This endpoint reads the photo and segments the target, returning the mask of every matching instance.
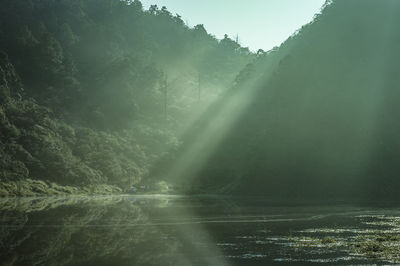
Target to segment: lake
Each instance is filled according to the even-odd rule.
[[[259,198],[233,198],[212,196],[196,197],[149,195],[129,196],[58,197],[36,198],[0,199],[1,228],[0,239],[0,260],[3,265],[152,265],[247,265],[374,264],[395,264],[400,262],[400,208],[391,205],[332,203],[320,204],[301,202],[280,202]]]

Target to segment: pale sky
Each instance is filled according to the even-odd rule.
[[[326,0],[141,0],[146,10],[152,4],[157,4],[160,8],[165,5],[172,14],[177,13],[182,16],[182,19],[192,27],[198,24],[203,24],[208,32],[221,40],[226,32],[233,40],[237,34],[241,45],[255,51],[261,48],[266,51],[276,46],[278,46],[293,33],[303,25],[311,21],[315,13],[319,12]]]

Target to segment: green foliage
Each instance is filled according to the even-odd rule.
[[[164,7],[153,6],[148,10],[144,10],[140,1],[101,0],[51,1],[6,0],[1,2],[0,23],[1,27],[0,44],[3,50],[8,53],[23,81],[28,95],[33,97],[41,104],[48,106],[58,114],[75,117],[81,116],[84,123],[91,122],[102,128],[126,127],[133,118],[144,115],[154,115],[147,106],[153,106],[162,101],[154,88],[161,80],[161,72],[174,76],[184,75],[194,80],[201,75],[207,83],[203,88],[209,88],[209,93],[216,93],[214,87],[229,87],[238,71],[251,60],[252,55],[226,36],[220,42],[206,32],[203,26],[199,25],[191,29],[184,24],[179,15],[174,16]]]

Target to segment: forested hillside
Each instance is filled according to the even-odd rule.
[[[124,189],[144,181],[154,164],[179,147],[181,133],[201,111],[223,92],[231,86],[238,72],[255,57],[248,49],[242,47],[227,36],[221,41],[209,34],[201,24],[189,29],[179,15],[173,15],[164,7],[151,6],[149,10],[144,10],[140,1],[98,0],[5,0],[0,2],[0,154],[2,193],[6,194],[10,187],[4,187],[6,183],[29,179],[43,180],[48,185],[53,183],[78,186],[101,184],[116,185]]]
[[[209,189],[243,195],[265,195],[277,197],[312,197],[393,198],[398,197],[400,167],[398,161],[400,154],[400,144],[398,136],[400,128],[398,120],[400,92],[399,88],[400,78],[398,74],[400,53],[398,47],[400,36],[398,28],[400,16],[400,2],[395,0],[381,1],[367,0],[363,1],[337,0],[328,2],[320,15],[290,38],[278,49],[267,54],[247,66],[238,77],[238,83],[233,94],[239,95],[248,90],[249,102],[244,108],[216,151],[209,155],[203,167],[196,172],[192,173],[194,190],[203,185],[203,191]]]
[[[400,54],[397,49],[400,33],[396,27],[400,17],[400,2],[392,0],[386,2],[345,0],[327,1],[320,14],[285,41],[279,48],[254,54],[227,36],[221,41],[210,35],[202,25],[188,27],[178,14],[171,14],[167,8],[154,6],[145,11],[140,1],[96,0],[5,0],[0,3],[0,141],[2,194],[23,194],[36,189],[39,194],[51,188],[59,191],[61,185],[69,191],[82,187],[86,191],[97,191],[92,185],[101,185],[108,191],[126,190],[129,186],[166,180],[185,192],[216,192],[265,195],[273,197],[396,197],[400,184],[398,180],[400,147],[396,114],[400,111],[397,102],[400,96],[398,91]],[[30,180],[27,186],[23,180]]]

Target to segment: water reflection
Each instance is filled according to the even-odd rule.
[[[173,196],[109,196],[105,197],[65,197],[6,199],[1,200],[0,260],[3,265],[116,265],[245,265],[286,264],[293,263],[306,265],[311,262],[332,264],[379,263],[398,263],[400,251],[400,211],[395,208],[358,207],[345,205],[333,205],[323,206],[309,205],[273,204],[269,201],[219,198],[192,198]]]

